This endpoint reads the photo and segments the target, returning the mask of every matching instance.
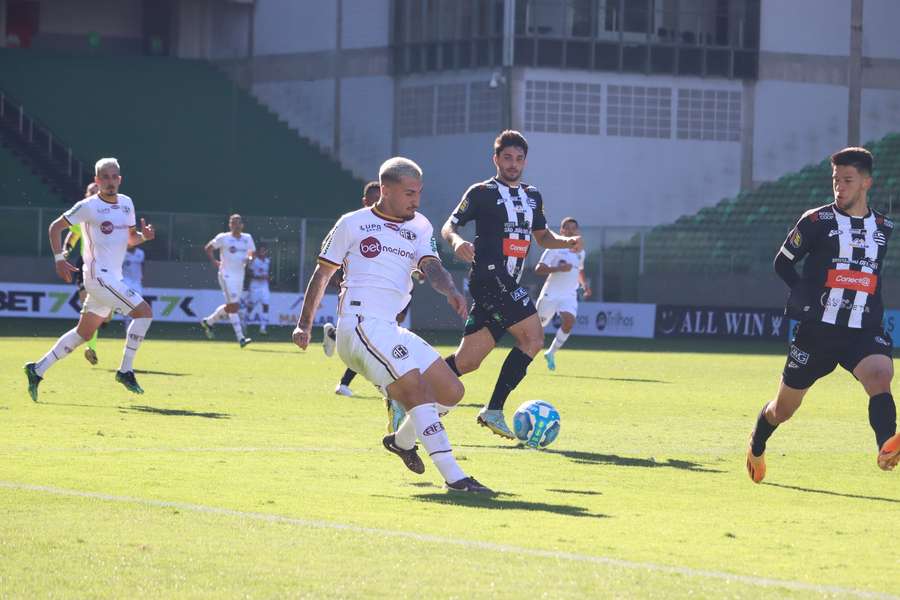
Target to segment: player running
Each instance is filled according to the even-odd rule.
[[[230,322],[241,348],[251,343],[252,339],[244,336],[239,315],[240,300],[243,287],[245,270],[248,263],[254,257],[255,245],[251,235],[243,232],[242,216],[234,214],[229,217],[229,232],[220,233],[207,243],[204,249],[211,261],[218,271],[218,280],[225,298],[225,304],[219,306],[207,317],[201,320],[200,324],[208,338],[214,338],[212,327],[220,318],[227,318]],[[219,253],[218,261],[213,255],[217,249]]]
[[[578,289],[583,289],[583,297],[588,298],[592,293],[584,272],[585,250],[576,251],[570,248],[545,250],[535,268],[536,274],[547,277],[536,304],[536,308],[542,327],[546,327],[556,314],[560,314],[561,324],[549,349],[543,354],[549,370],[555,370],[555,354],[569,337],[577,315]],[[580,235],[577,221],[571,217],[567,217],[562,220],[560,234],[568,237]]]
[[[581,236],[559,236],[546,228],[541,193],[534,187],[521,182],[528,150],[527,141],[518,131],[506,130],[495,139],[493,161],[497,170],[495,177],[470,187],[442,228],[442,234],[460,260],[473,263],[468,280],[473,302],[461,342],[456,352],[445,360],[457,375],[475,371],[507,330],[515,337],[516,344],[505,359],[489,402],[477,415],[477,422],[496,434],[509,439],[516,438],[504,420],[503,408],[508,396],[525,376],[529,364],[543,346],[544,336],[533,302],[519,282],[532,237],[543,247],[581,249]],[[475,220],[476,226],[474,245],[458,235],[458,227]]]
[[[460,401],[464,392],[463,385],[435,350],[418,336],[396,324],[396,315],[409,301],[412,284],[410,274],[417,267],[423,271],[434,289],[445,296],[454,311],[464,318],[467,314],[465,302],[438,258],[431,223],[418,212],[422,187],[422,171],[413,161],[395,156],[382,164],[379,173],[381,197],[375,206],[342,215],[323,242],[318,264],[310,280],[293,340],[302,350],[308,347],[313,319],[328,282],[340,265],[345,269],[337,326],[337,351],[343,361],[404,406],[408,414],[397,431],[382,438],[385,448],[400,457],[408,468],[417,473],[424,473],[424,465],[417,454],[416,437],[420,440],[451,491],[493,493],[489,489],[465,474],[456,461],[439,413],[448,411]]]
[[[894,223],[868,206],[867,193],[872,184],[873,156],[865,148],[849,147],[831,156],[834,203],[805,212],[781,247],[774,261],[775,270],[790,288],[786,315],[800,321],[792,339],[777,397],[763,407],[751,436],[746,465],[749,476],[757,484],[766,476],[765,450],[767,441],[779,424],[789,419],[800,406],[804,395],[816,380],[829,374],[839,364],[858,379],[869,397],[869,419],[879,450],[876,463],[882,470],[892,470],[900,460],[900,436],[896,432],[896,408],[891,392],[893,371],[891,338],[882,328],[883,309],[881,271]],[[802,275],[796,272],[794,265],[805,257]]]
[[[261,245],[249,264],[250,278],[247,313],[248,318],[257,308],[261,308],[259,331],[260,335],[267,336],[267,328],[269,321],[270,289],[270,276],[271,260],[268,255],[268,246]]]
[[[75,253],[75,260],[74,265],[77,270],[72,276],[78,290],[79,302],[82,306],[87,294],[84,287],[82,270],[83,264],[81,226],[73,223],[69,228],[63,244],[63,254],[68,262]],[[97,330],[87,342],[83,357],[92,365],[96,365],[99,361],[96,349],[99,329]],[[99,187],[94,181],[86,185],[85,198],[93,196],[99,191]],[[100,326],[105,327],[109,319]]]
[[[141,232],[136,230],[135,211],[132,199],[117,192],[121,183],[120,166],[115,158],[102,158],[95,164],[95,181],[100,187],[100,192],[82,200],[54,221],[49,228],[50,244],[54,254],[56,273],[65,281],[70,282],[76,269],[64,257],[60,235],[63,230],[80,223],[85,241],[83,275],[87,294],[77,326],[60,337],[48,353],[37,362],[27,363],[24,368],[28,379],[28,391],[33,401],[37,402],[39,385],[48,369],[91,337],[112,311],[117,310],[132,317],[132,321],[127,330],[123,359],[114,379],[133,393],[144,393],[134,376],[133,361],[152,321],[152,310],[140,295],[124,283],[121,270],[126,248],[155,238],[154,228],[141,219]]]
[[[145,260],[145,255],[144,250],[136,246],[130,246],[126,252],[122,267],[123,280],[127,286],[143,297],[143,267]],[[131,319],[128,315],[123,315],[127,327]]]

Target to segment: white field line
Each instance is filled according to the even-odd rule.
[[[770,588],[884,600],[900,600],[900,597],[885,593],[795,581],[749,576],[717,571],[624,560],[606,557],[549,550],[542,550],[488,542],[448,537],[405,531],[374,528],[344,523],[296,518],[263,513],[249,512],[182,502],[156,500],[5,481],[0,481],[0,488],[106,501],[160,508],[176,508],[180,510],[267,522],[288,524],[300,527],[344,531],[369,536],[399,538],[432,544],[447,545],[527,557],[543,558],[616,567],[620,568],[719,580],[764,588]]]

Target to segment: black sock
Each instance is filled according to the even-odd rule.
[[[336,329],[331,329],[325,334],[332,340],[336,341]]]
[[[340,381],[340,384],[348,387],[356,375],[356,372],[348,368],[347,368]]]
[[[896,407],[891,393],[883,393],[871,397],[869,401],[869,421],[871,426],[875,433],[876,439],[879,449],[891,437],[896,434]]]
[[[451,353],[451,355],[445,358],[445,361],[452,371],[459,377],[462,375],[456,365],[455,355]]]
[[[759,457],[765,452],[766,442],[778,426],[770,424],[765,417],[765,412],[769,403],[767,403],[759,414],[753,434],[751,447],[753,455]]]
[[[528,366],[533,359],[521,351],[518,347],[514,347],[508,355],[503,364],[496,384],[488,406],[488,410],[502,410],[510,393],[521,381],[525,377]]]

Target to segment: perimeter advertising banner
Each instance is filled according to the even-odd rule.
[[[29,318],[54,318],[78,320],[80,309],[77,290],[73,285],[57,284],[35,284],[0,282],[0,317]],[[196,322],[211,312],[224,301],[222,291],[205,289],[145,288],[143,296],[152,306],[155,320],[173,322]],[[295,326],[302,303],[302,294],[271,293],[270,314],[270,325]],[[315,325],[320,326],[327,321],[336,322],[337,295],[325,295],[316,316]]]
[[[783,309],[763,308],[736,308],[722,307],[657,305],[655,333],[657,337],[721,337],[737,339],[756,338],[760,339],[783,340],[788,336],[790,329],[790,321],[783,313]]]
[[[579,302],[578,307],[578,313],[572,334],[578,336],[630,337],[635,338],[652,338],[654,334],[654,323],[656,312],[656,306],[651,304],[606,303],[595,302]],[[560,322],[558,314],[545,329],[546,334],[555,334]]]

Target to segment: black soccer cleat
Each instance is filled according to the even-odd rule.
[[[132,371],[125,372],[117,371],[115,376],[115,380],[120,383],[131,392],[137,394],[143,394],[144,391],[136,380],[134,372]]]
[[[253,341],[251,338],[245,337],[240,340],[239,339],[240,348],[243,348],[248,345]]]
[[[412,449],[404,449],[400,448],[395,445],[395,434],[391,433],[383,438],[383,445],[388,451],[400,457],[406,467],[413,472],[417,474],[422,474],[425,470],[424,464],[417,452],[417,445],[414,445]]]
[[[28,382],[28,392],[31,398],[34,402],[38,402],[38,387],[43,378],[36,373],[36,363],[31,362],[24,365],[24,370],[27,376]]]
[[[482,484],[472,477],[466,477],[453,483],[445,482],[445,488],[450,492],[456,492],[473,493],[489,495],[495,495],[495,492]]]

